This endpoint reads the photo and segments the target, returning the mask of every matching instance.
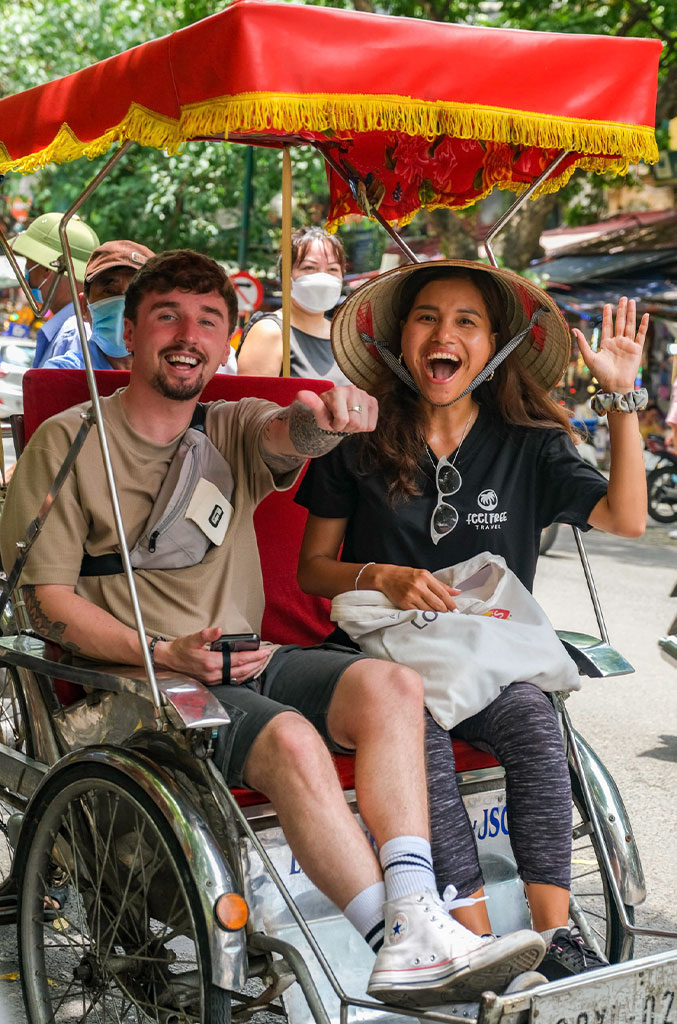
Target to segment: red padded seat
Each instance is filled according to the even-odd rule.
[[[463,772],[496,766],[498,763],[492,755],[473,746],[461,739],[453,739],[453,745],[457,772]],[[344,791],[354,789],[354,758],[348,755],[334,754],[334,761]],[[233,787],[232,791],[241,807],[253,806],[267,802],[267,797],[261,793],[244,788]]]
[[[332,629],[327,600],[302,594],[296,582],[297,563],[307,512],[293,501],[295,487],[288,491],[269,495],[256,510],[254,519],[260,553],[266,601],[262,627],[262,635],[271,642],[308,645],[320,642]],[[30,369],[24,376],[24,429],[26,441],[44,420],[67,407],[84,402],[90,397],[84,370]],[[251,396],[265,398],[284,406],[292,402],[298,390],[302,388],[321,393],[332,386],[328,381],[292,378],[246,377],[218,374],[209,382],[201,397],[207,401],[219,399],[234,401]],[[463,771],[497,765],[493,757],[461,741],[454,741],[457,770]],[[95,371],[100,395],[108,395],[128,382],[128,371]],[[344,789],[354,789],[354,760],[342,754],[335,759]],[[81,697],[80,689],[63,681],[55,681],[56,696],[65,705]],[[267,801],[265,796],[246,789],[234,790],[242,807]]]

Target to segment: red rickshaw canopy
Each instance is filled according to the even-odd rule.
[[[116,142],[127,139],[173,152],[185,141],[211,137],[278,146],[285,141],[312,142],[341,164],[351,187],[330,169],[331,222],[338,223],[347,215],[377,206],[388,221],[404,223],[422,206],[464,208],[497,187],[521,192],[564,149],[572,153],[541,190],[554,191],[567,181],[574,168],[625,173],[630,162],[657,160],[654,124],[658,60],[662,45],[658,40],[562,34],[456,25],[319,7],[236,0],[226,10],[168,36],[141,45],[61,79],[0,100],[0,171],[31,171],[46,164],[99,155]]]

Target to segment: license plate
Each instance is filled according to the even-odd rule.
[[[677,1020],[677,952],[671,952],[612,967],[591,975],[580,976],[573,981],[556,983],[549,993],[534,993],[531,1000],[531,1024],[675,1024]]]

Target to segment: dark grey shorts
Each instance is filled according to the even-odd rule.
[[[337,681],[348,667],[365,656],[355,650],[335,644],[326,644],[305,648],[295,645],[284,646],[274,653],[263,674],[255,683],[217,686],[210,688],[228,712],[231,722],[220,730],[214,753],[214,760],[230,786],[246,785],[243,779],[244,766],[251,747],[261,731],[278,714],[289,711],[300,713],[314,725],[331,751],[350,753],[332,742],[327,730],[327,715]]]

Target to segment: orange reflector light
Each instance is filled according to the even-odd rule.
[[[248,919],[248,908],[244,899],[238,893],[224,893],[217,901],[215,905],[215,913],[216,919],[220,926],[227,930],[232,931],[241,929],[246,923]]]

